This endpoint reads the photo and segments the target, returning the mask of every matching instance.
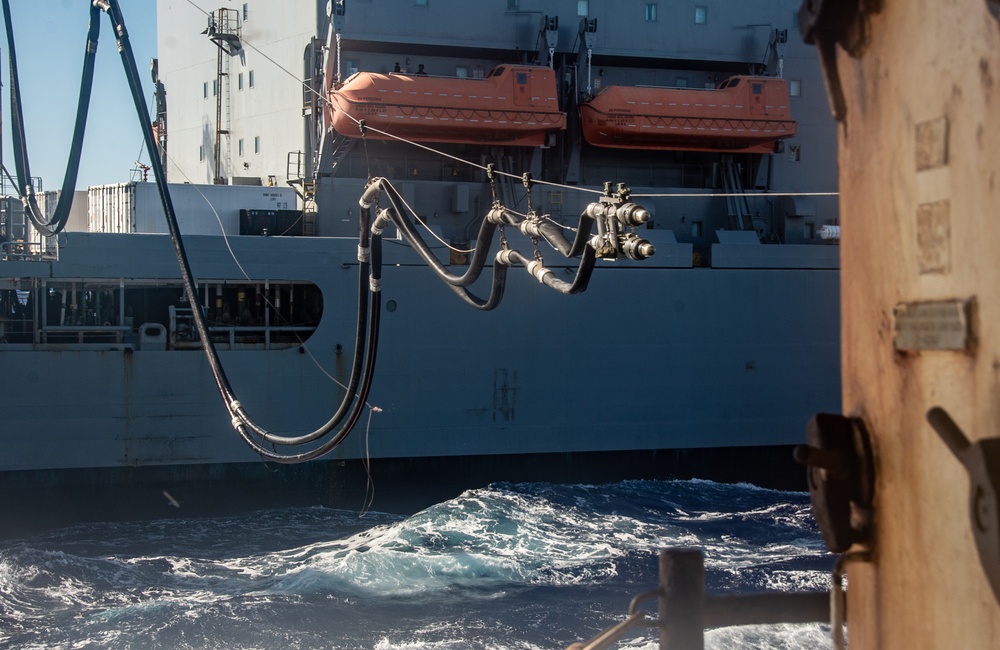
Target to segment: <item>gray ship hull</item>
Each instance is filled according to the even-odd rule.
[[[783,448],[782,474],[792,465],[786,446],[799,441],[809,416],[840,403],[836,247],[799,247],[817,268],[790,268],[787,258],[756,257],[753,268],[665,268],[654,261],[600,265],[585,295],[553,295],[524,272],[511,275],[505,301],[496,311],[483,313],[462,305],[401,242],[389,242],[386,252],[380,349],[370,404],[380,410],[364,416],[352,436],[316,467],[290,476],[317,476],[324,487],[310,497],[326,500],[340,470],[361,459],[394,471],[452,464],[471,474],[470,459],[488,467],[493,461],[515,470],[491,474],[491,478],[518,477],[541,457],[555,473],[554,459],[597,452],[609,463],[613,453],[632,454],[636,474],[656,469],[656,461],[635,461],[647,452],[744,448]],[[7,404],[0,478],[10,490],[109,484],[126,493],[130,482],[145,483],[161,507],[160,488],[178,490],[188,480],[224,479],[229,468],[241,475],[279,471],[259,459],[233,430],[204,356],[198,349],[147,349],[127,338],[120,342],[5,343],[0,391]],[[302,347],[221,350],[220,356],[241,401],[260,424],[285,434],[305,432],[325,422],[339,401],[349,369],[356,314],[357,254],[355,239],[231,237],[230,246],[250,277],[273,282],[286,277],[312,281],[323,293],[323,318]],[[56,283],[66,279],[152,281],[177,276],[167,236],[68,233],[58,262],[3,262],[2,276]],[[237,282],[240,274],[221,237],[185,237],[196,276]],[[341,470],[353,489],[363,490],[365,478],[352,470]],[[784,254],[796,247],[771,247]],[[422,458],[432,465],[407,465]]]

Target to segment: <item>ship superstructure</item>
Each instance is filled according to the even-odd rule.
[[[287,3],[248,2],[226,11],[174,0],[159,2],[159,74],[169,91],[170,135],[168,177],[173,182],[211,182],[215,176],[214,143],[220,142],[220,177],[230,183],[293,184],[322,205],[341,205],[343,195],[356,193],[369,175],[391,177],[407,198],[421,195],[419,211],[459,242],[467,233],[453,231],[451,222],[466,223],[491,200],[482,170],[372,134],[367,148],[359,145],[358,133],[331,132],[324,92],[344,83],[355,73],[420,84],[454,85],[470,79],[486,82],[499,66],[530,65],[546,68],[559,110],[565,114],[566,128],[537,128],[544,141],[535,146],[492,145],[486,123],[480,136],[449,145],[430,133],[446,121],[428,116],[422,103],[399,101],[409,113],[402,137],[410,137],[413,123],[423,123],[438,149],[462,159],[567,184],[598,187],[606,181],[626,182],[635,193],[685,190],[704,197],[656,197],[647,202],[657,228],[670,229],[706,256],[718,229],[756,229],[772,241],[821,244],[820,228],[836,221],[836,197],[818,195],[832,190],[836,171],[836,130],[828,117],[815,53],[797,37],[796,2],[779,2],[765,9],[736,3],[577,2],[490,2],[475,6],[456,0],[423,3],[347,2],[342,16],[326,14],[326,3],[299,0]],[[641,151],[619,138],[620,147],[594,147],[586,140],[580,112],[611,87],[646,93],[716,89],[736,75],[765,74],[782,87],[785,122],[790,111],[798,128],[768,138],[769,153],[748,153],[741,147],[712,147],[713,133],[701,126],[704,142],[688,137],[686,147],[649,147]],[[588,199],[555,190],[535,197],[535,207],[555,216],[575,216]],[[351,209],[332,208],[317,225],[318,235],[354,235]],[[711,195],[746,191],[813,193],[760,205]],[[190,28],[210,23],[229,30],[241,45],[231,53]],[[450,195],[427,190],[448,183]],[[720,123],[719,129],[734,131],[741,125]],[[717,214],[706,221],[691,214]],[[439,87],[432,94],[455,94]],[[692,118],[689,106],[680,115]]]

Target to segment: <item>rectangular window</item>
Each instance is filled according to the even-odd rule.
[[[212,94],[213,96],[217,96],[218,92],[218,79],[212,81]]]
[[[707,24],[707,6],[696,6],[695,11],[694,20],[695,24]]]
[[[243,21],[245,22],[248,18],[248,3],[244,3],[242,9],[242,13]]]
[[[788,160],[792,162],[799,162],[801,158],[800,157],[800,145],[792,145],[788,147]]]
[[[578,0],[577,5],[577,17],[587,17],[589,14],[589,0]]]
[[[801,80],[791,79],[788,81],[789,95],[792,97],[796,97],[801,96]]]
[[[208,82],[204,82],[203,85],[203,97],[206,98],[208,97]]]
[[[204,145],[200,145],[199,148],[199,161],[204,161],[205,159],[205,154]]]
[[[260,138],[259,136],[255,136],[254,141],[254,153],[259,155],[260,151]]]
[[[682,88],[688,88],[688,79],[684,77],[676,77],[675,87]]]
[[[468,78],[468,68],[464,66],[456,66],[456,77],[463,78]]]
[[[657,19],[657,3],[645,3],[645,21],[650,22],[655,22]]]
[[[248,75],[248,82],[249,88],[254,88],[255,84],[254,74],[254,70],[249,70]]]
[[[241,137],[238,141],[238,155],[243,157],[244,153],[244,141]]]
[[[242,72],[238,74],[238,90],[243,90],[244,86],[244,79],[243,74]]]
[[[698,239],[702,237],[703,229],[703,222],[699,221],[693,221],[691,225],[691,233],[693,239]]]

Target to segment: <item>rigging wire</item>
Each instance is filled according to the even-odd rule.
[[[422,143],[416,142],[366,124],[347,113],[335,104],[330,104],[332,109],[341,112],[358,126],[362,133],[366,131],[371,131],[400,142],[478,169],[484,172],[488,171],[488,165],[482,165],[433,148]],[[547,181],[540,179],[532,179],[533,183],[554,187],[566,190],[601,195],[602,191],[597,189]],[[507,177],[514,180],[521,181],[524,176],[498,170],[494,170],[494,174]]]
[[[691,198],[714,197],[757,197],[761,198],[776,197],[789,197],[830,196],[839,196],[839,192],[834,191],[826,192],[741,192],[735,193],[731,192],[685,193],[648,193],[636,192],[631,195],[635,197],[654,198]]]

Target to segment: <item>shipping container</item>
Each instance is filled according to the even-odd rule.
[[[296,208],[295,192],[290,188],[251,186],[168,184],[169,191],[181,234],[219,234],[236,235],[240,233],[240,210],[286,210]],[[89,208],[90,230],[94,232],[137,233],[168,233],[166,220],[157,185],[153,183],[127,183],[89,187]]]

